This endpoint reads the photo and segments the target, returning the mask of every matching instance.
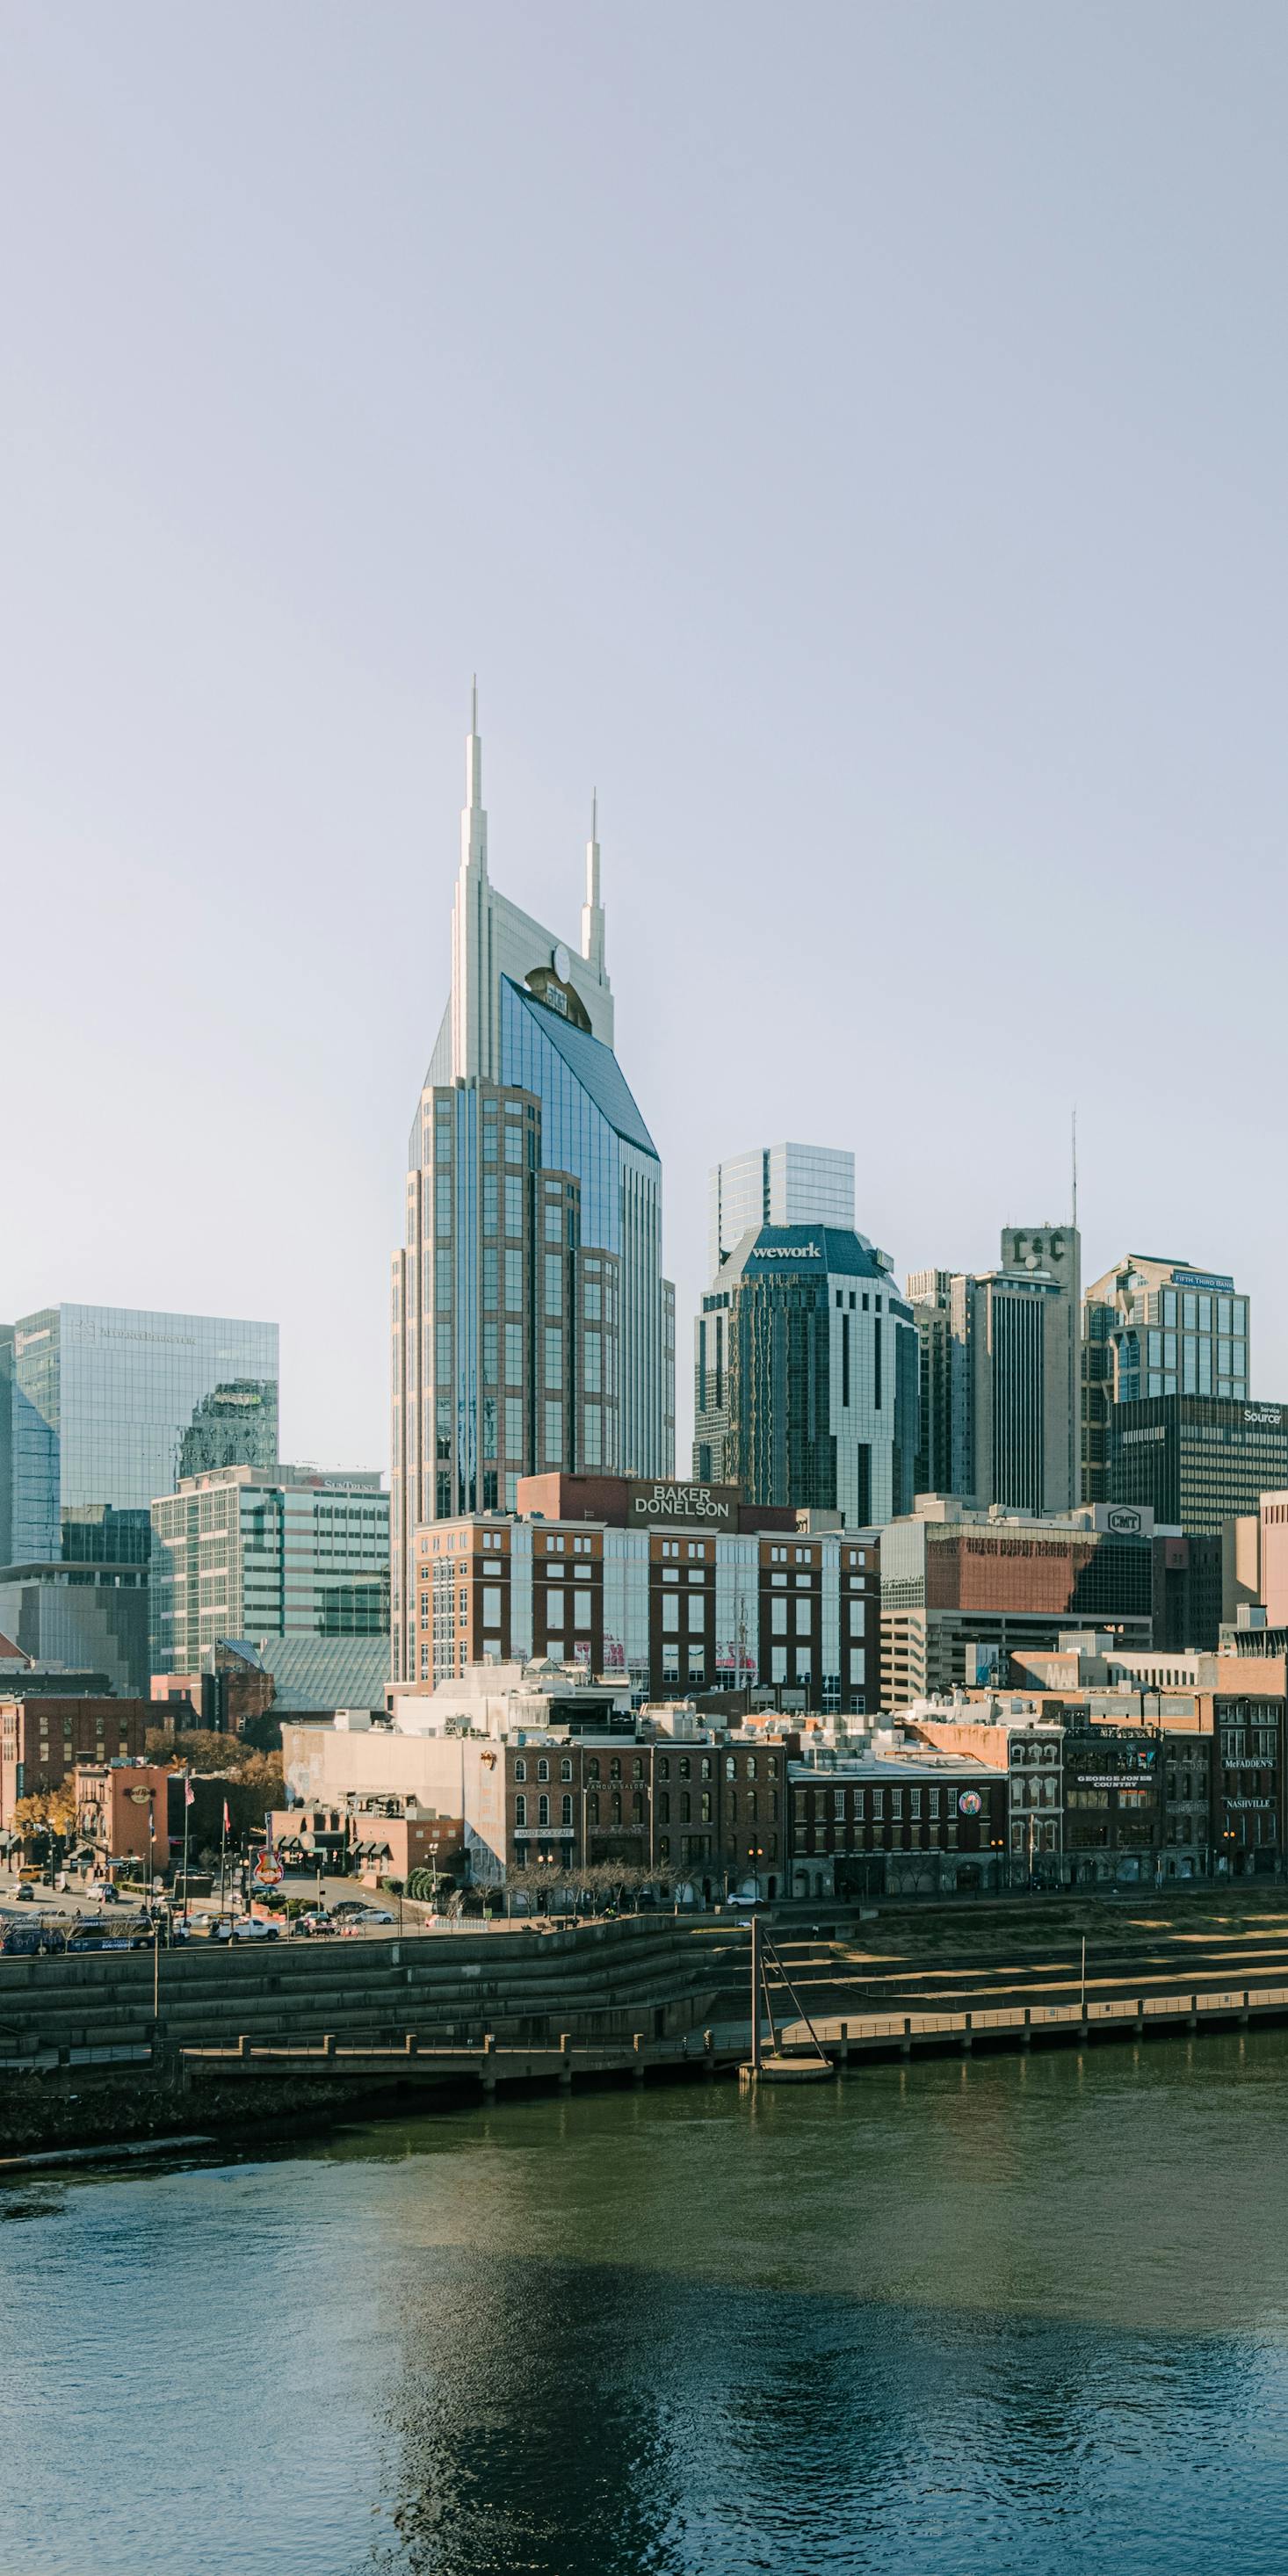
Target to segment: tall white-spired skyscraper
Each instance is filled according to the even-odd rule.
[[[785,1142],[729,1157],[711,1169],[709,1181],[709,1271],[712,1278],[746,1232],[768,1223],[776,1226],[813,1225],[853,1230],[855,1222],[855,1159],[852,1151]]]
[[[614,1003],[607,971],[596,812],[593,805],[579,949],[573,949],[498,892],[490,877],[476,700],[467,744],[465,805],[452,917],[451,988],[410,1133],[403,1247],[394,1257],[392,1307],[391,1609],[394,1677],[410,1679],[416,1527],[473,1511],[514,1508],[519,1477],[548,1471],[669,1477],[674,1471],[674,1289],[662,1275],[660,1159],[613,1052]]]

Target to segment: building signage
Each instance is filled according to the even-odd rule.
[[[757,1260],[790,1261],[822,1258],[822,1248],[816,1241],[811,1241],[785,1246],[757,1246],[752,1257]]]
[[[1138,1772],[1106,1773],[1077,1773],[1070,1776],[1069,1785],[1081,1788],[1094,1788],[1107,1791],[1136,1790],[1152,1787],[1152,1783]]]
[[[1176,1269],[1172,1269],[1171,1282],[1178,1287],[1209,1291],[1232,1292],[1234,1287],[1233,1277],[1228,1275],[1202,1274]]]
[[[1283,1427],[1283,1408],[1277,1405],[1257,1404],[1243,1407],[1243,1422],[1245,1427],[1268,1427],[1278,1429]]]
[[[738,1487],[651,1480],[629,1483],[627,1517],[630,1524],[657,1522],[683,1524],[712,1524],[727,1531],[738,1528]]]
[[[957,1801],[959,1814],[968,1817],[978,1817],[982,1812],[983,1802],[979,1791],[967,1790],[960,1794]]]
[[[1066,1739],[1065,1767],[1070,1779],[1097,1786],[1139,1785],[1141,1774],[1151,1772],[1155,1767],[1157,1748],[1153,1743],[1140,1744],[1120,1739],[1115,1743],[1111,1735],[1108,1740],[1097,1730],[1098,1740]],[[1108,1763],[1116,1766],[1112,1771],[1099,1767]]]
[[[1237,1797],[1225,1799],[1224,1803],[1228,1811],[1268,1810],[1274,1807],[1275,1801],[1270,1797]]]
[[[1118,1534],[1130,1533],[1139,1534],[1143,1527],[1141,1511],[1126,1507],[1113,1507],[1107,1512],[1106,1525],[1110,1532]]]

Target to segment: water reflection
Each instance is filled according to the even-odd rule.
[[[1288,2471],[1288,2230],[1280,2195],[1288,2038],[1259,2032],[1245,2040],[870,2071],[809,2095],[767,2094],[752,2108],[724,2087],[575,2097],[355,2132],[302,2156],[23,2190],[0,2251],[9,2367],[0,2383],[10,2559],[50,2576],[134,2576],[140,2562],[197,2576],[510,2576],[741,2576],[746,2569],[873,2576],[1090,2576],[1110,2560],[1128,2576],[1210,2576],[1228,2566],[1277,2572]]]

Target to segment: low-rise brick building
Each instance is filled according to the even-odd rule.
[[[398,1810],[459,1819],[470,1878],[478,1885],[519,1884],[533,1867],[576,1872],[609,1863],[640,1873],[647,1881],[711,1901],[744,1884],[770,1898],[787,1893],[786,1761],[800,1740],[764,1719],[742,1730],[704,1724],[692,1707],[646,1708],[633,1716],[624,1695],[603,1690],[577,1669],[542,1663],[530,1667],[478,1666],[440,1695],[397,1694],[397,1726],[326,1728],[283,1725],[283,1755],[288,1787],[303,1809]]]
[[[76,1830],[79,1847],[92,1853],[94,1865],[106,1872],[110,1864],[134,1863],[160,1877],[168,1870],[170,1851],[169,1817],[173,1775],[163,1766],[133,1761],[77,1764],[72,1775],[76,1801]]]
[[[0,1698],[0,1830],[12,1828],[14,1805],[22,1797],[61,1786],[80,1763],[105,1763],[121,1757],[142,1757],[146,1730],[157,1718],[150,1700],[85,1695],[63,1696],[42,1692],[34,1696]]]
[[[905,1744],[883,1733],[849,1751],[844,1738],[811,1748],[789,1766],[793,1892],[799,1895],[848,1897],[989,1890],[1005,1882],[1009,1809],[1006,1767],[969,1752],[941,1751],[928,1744]]]

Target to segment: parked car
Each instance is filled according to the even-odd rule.
[[[234,1920],[231,1928],[233,1940],[278,1940],[281,1936],[281,1927],[277,1924],[271,1924],[253,1917],[239,1917]]]
[[[357,1900],[345,1899],[337,1902],[332,1911],[334,1918],[338,1920],[363,1914],[366,1910],[365,1904]]]
[[[364,1905],[359,1909],[357,1919],[365,1924],[378,1924],[391,1925],[395,1919],[392,1913],[386,1909],[373,1905]]]
[[[294,1931],[307,1937],[332,1936],[341,1928],[324,1909],[313,1909],[297,1917],[294,1924]]]

